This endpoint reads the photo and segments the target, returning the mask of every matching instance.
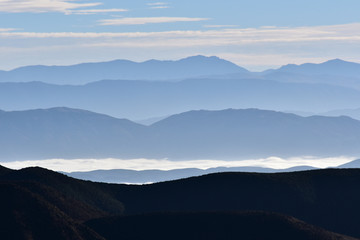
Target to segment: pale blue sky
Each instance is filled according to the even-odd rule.
[[[234,62],[251,70],[260,70],[289,63],[320,62],[336,58],[360,62],[360,0],[291,0],[242,0],[171,0],[165,1],[135,0],[75,0],[71,1],[59,0],[0,0],[0,69],[9,69],[25,65],[43,64],[50,65],[65,65],[83,62],[105,61],[115,59],[128,59],[136,61],[142,61],[150,59],[177,59],[192,55],[216,55]]]

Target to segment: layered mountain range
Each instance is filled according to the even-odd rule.
[[[215,57],[196,56],[176,61],[151,61],[138,63],[122,60],[100,63],[92,63],[69,66],[31,66],[0,72],[0,109],[7,110],[21,110],[58,107],[62,106],[98,112],[121,118],[136,120],[167,116],[182,112],[199,109],[256,108],[283,111],[311,112],[319,114],[327,112],[336,116],[346,114],[359,119],[358,111],[360,99],[359,69],[360,64],[337,60],[333,60],[319,64],[288,65],[275,70],[270,70],[259,73],[250,72],[245,69],[225,60]]]

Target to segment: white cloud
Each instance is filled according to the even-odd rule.
[[[204,21],[209,19],[203,18],[198,18],[178,17],[139,17],[137,18],[125,18],[111,19],[107,19],[99,20],[100,25],[141,25],[145,24],[162,23],[184,22],[189,22]]]
[[[351,157],[345,157],[342,156],[338,157],[321,158],[311,157],[298,157],[283,159],[285,158],[273,157],[258,159],[253,159],[234,161],[212,160],[173,161],[165,159],[131,159],[127,160],[121,159],[76,159],[70,160],[58,159],[26,161],[7,162],[3,162],[0,164],[8,168],[17,169],[33,166],[38,166],[57,171],[73,172],[74,171],[84,171],[118,169],[143,170],[150,170],[152,169],[167,170],[189,168],[194,168],[205,169],[217,167],[245,167],[249,166],[254,167],[261,167],[279,169],[284,169],[297,166],[311,166],[319,168],[335,167],[355,160],[357,158]]]
[[[36,13],[49,12],[58,12],[69,13],[70,10],[81,8],[92,7],[97,6],[103,4],[99,2],[89,3],[76,3],[75,1],[63,0],[0,0],[0,12],[18,13],[25,12],[32,12]]]

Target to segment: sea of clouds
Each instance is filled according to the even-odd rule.
[[[26,161],[2,162],[1,165],[13,169],[21,169],[21,168],[37,166],[57,171],[68,172],[101,170],[120,169],[139,170],[151,170],[155,169],[162,170],[168,170],[190,168],[208,169],[218,167],[258,167],[278,169],[284,169],[299,166],[310,166],[318,168],[322,168],[335,167],[352,161],[356,159],[355,157],[349,157],[343,156],[322,158],[305,156],[307,157],[280,158],[278,157],[272,157],[257,159],[252,159],[237,161],[211,160],[199,160],[177,161],[173,161],[166,159],[116,159],[112,158],[104,159],[59,159],[37,160]]]

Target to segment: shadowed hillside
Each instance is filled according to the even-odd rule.
[[[343,240],[352,238],[329,232],[317,227],[310,225],[291,217],[273,213],[258,212],[226,213],[213,213],[168,213],[130,216],[109,218],[93,220],[86,223],[89,226],[105,237],[109,240],[122,239],[172,239],[176,240],[191,239],[213,240],[218,239],[242,239],[265,240],[279,239],[306,240]]]
[[[49,197],[50,192],[43,192],[41,194],[36,194],[26,187],[10,183],[0,183],[0,192],[1,196],[0,205],[1,217],[0,222],[1,226],[0,235],[1,239],[5,239],[20,240],[24,239],[28,240],[37,239],[49,239],[60,240],[64,239],[75,240],[100,240],[104,238],[72,218],[58,208],[58,205],[54,205],[44,199],[42,196]],[[78,206],[73,204],[70,211],[76,211]],[[58,197],[58,195],[51,195],[54,197]]]
[[[73,179],[58,173],[39,168],[28,168],[23,170],[3,172],[0,176],[0,182],[2,191],[1,206],[7,211],[7,215],[2,215],[1,221],[5,223],[9,219],[16,219],[9,226],[24,226],[23,230],[32,229],[32,218],[37,217],[38,222],[44,221],[50,224],[46,229],[52,229],[51,223],[60,217],[65,223],[55,226],[60,227],[55,231],[62,231],[61,225],[69,232],[83,231],[83,221],[117,215],[147,214],[144,219],[136,221],[149,223],[146,219],[150,219],[153,224],[166,222],[174,216],[152,214],[158,212],[176,212],[182,217],[177,220],[187,222],[196,221],[197,216],[203,219],[220,218],[223,214],[203,217],[207,215],[189,215],[184,213],[215,212],[228,212],[225,222],[238,215],[233,212],[244,211],[256,211],[275,212],[291,216],[311,224],[330,231],[355,237],[360,237],[360,232],[358,225],[360,218],[360,192],[357,188],[360,184],[360,169],[334,169],[284,173],[265,174],[255,173],[219,173],[168,182],[139,186],[94,183]],[[259,221],[263,223],[270,221],[275,223],[274,227],[286,226],[285,231],[289,230],[288,226],[296,232],[300,225],[285,217],[277,217],[273,215],[260,214],[259,219],[255,218],[253,224]],[[109,228],[113,228],[114,236],[121,234],[122,228],[115,223],[125,218],[110,218]],[[104,219],[88,223],[101,235],[107,231],[103,224]],[[20,200],[28,198],[27,202],[31,203],[33,207],[29,208]],[[35,214],[32,209],[37,209],[43,214]],[[24,221],[16,216],[29,216]],[[316,235],[320,230],[309,231]],[[130,234],[135,228],[129,228]],[[72,223],[80,224],[78,228]],[[68,225],[75,227],[69,229]],[[86,234],[90,234],[85,228]]]
[[[277,212],[292,216],[332,231],[353,236],[360,237],[360,232],[357,224],[360,220],[360,208],[358,203],[360,199],[360,192],[358,188],[360,181],[360,170],[356,169],[351,170],[329,169],[327,170],[320,170],[300,172],[268,174],[252,173],[224,173],[214,174],[174,181],[142,186],[134,186],[120,187],[114,192],[123,202],[127,214],[150,212],[175,211],[212,211],[257,210]]]

